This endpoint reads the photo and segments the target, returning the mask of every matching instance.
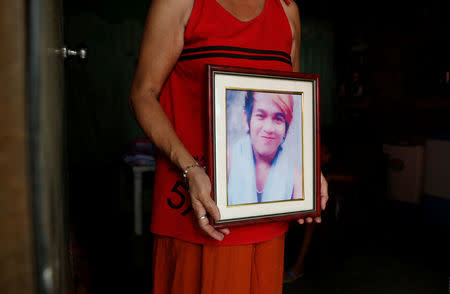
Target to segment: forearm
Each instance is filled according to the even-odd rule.
[[[151,92],[146,94],[137,96],[137,95],[131,97],[131,103],[137,120],[144,132],[156,147],[169,158],[171,162],[181,170],[196,162],[179,138],[174,129],[171,123],[157,100],[157,93]]]

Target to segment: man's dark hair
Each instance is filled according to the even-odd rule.
[[[245,96],[244,111],[245,109],[247,120],[248,126],[250,126],[250,121],[252,113],[254,101],[254,92],[252,91],[247,91],[246,95]]]

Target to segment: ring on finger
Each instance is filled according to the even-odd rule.
[[[199,220],[200,221],[207,218],[207,217],[208,216],[204,215],[200,217]]]

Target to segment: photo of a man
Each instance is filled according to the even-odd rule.
[[[297,199],[303,199],[303,187],[301,163],[302,153],[301,95],[297,94],[257,91],[227,90],[227,169],[228,187],[227,202],[229,206],[236,205],[278,201],[285,201]]]

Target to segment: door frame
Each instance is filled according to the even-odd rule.
[[[64,184],[65,148],[62,133],[64,127],[51,128],[54,123],[64,125],[63,117],[64,109],[63,68],[62,70],[63,57],[54,51],[63,48],[62,23],[62,1],[54,0],[27,0],[27,76],[26,80],[27,90],[28,145],[31,211],[33,234],[34,265],[36,293],[41,294],[60,293],[64,294],[71,292],[69,231],[67,201]],[[56,95],[60,100],[58,105],[61,115],[55,115],[55,110],[52,103],[50,95]],[[59,60],[53,68],[57,70],[54,77],[50,77],[51,70],[47,71],[50,61]],[[52,152],[58,155],[55,160],[48,155]],[[53,176],[57,176],[57,180],[52,183],[48,179]],[[60,24],[59,28],[54,27],[56,23]],[[47,147],[54,148],[50,153]],[[56,132],[49,136],[48,132]],[[58,138],[53,142],[52,137]]]

